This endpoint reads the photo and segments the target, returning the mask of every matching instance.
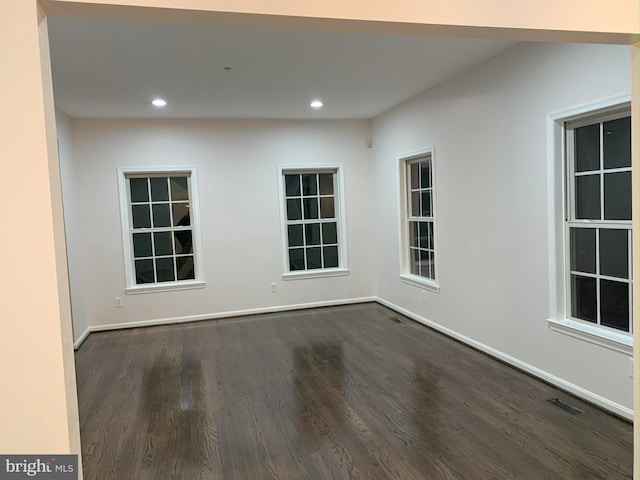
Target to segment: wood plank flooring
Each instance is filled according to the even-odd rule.
[[[632,475],[632,426],[385,308],[372,303],[223,320],[91,334],[76,356],[85,480],[130,479],[138,480],[381,479],[521,479],[630,479]],[[585,412],[574,416],[546,401],[559,397]]]

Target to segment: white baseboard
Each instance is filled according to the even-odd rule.
[[[497,359],[513,366],[547,382],[617,415],[626,419],[633,421],[634,415],[633,410],[605,398],[597,394],[540,369],[459,333],[429,320],[383,299],[377,298],[377,302],[401,314],[457,340],[473,347]]]
[[[376,302],[461,342],[471,346],[499,360],[511,365],[617,415],[629,420],[633,420],[633,410],[611,401],[597,394],[540,369],[450,329],[429,320],[379,297],[360,297],[355,298],[288,305],[239,310],[196,315],[144,320],[132,322],[100,325],[88,327],[80,336],[74,344],[75,349],[79,348],[91,332],[182,323],[213,319],[229,318],[257,314],[299,310],[303,309],[370,302]]]
[[[89,327],[83,336],[76,343],[81,344],[90,332],[104,331],[122,329],[192,322],[213,319],[229,318],[241,316],[297,310],[330,306],[344,305],[377,301],[377,297],[359,297],[354,298],[287,305],[228,311],[213,313],[145,320],[130,322],[98,325]]]
[[[87,327],[84,331],[78,338],[74,343],[74,350],[78,350],[82,344],[84,342],[91,332],[91,327]]]

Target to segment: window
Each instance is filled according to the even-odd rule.
[[[120,189],[127,278],[127,291],[131,293],[146,288],[172,288],[199,285],[201,279],[197,245],[194,184],[194,169],[181,170],[142,171],[120,170]]]
[[[313,167],[287,168],[279,167],[279,175],[281,186],[281,209],[283,214],[284,264],[284,279],[302,276],[331,275],[347,273],[346,263],[344,218],[341,194],[342,188],[340,165]]]
[[[437,291],[436,260],[435,192],[434,187],[433,161],[434,157],[433,148],[418,153],[400,158],[402,206],[403,211],[402,220],[402,267],[401,279]]]
[[[550,314],[548,323],[551,330],[628,355],[633,352],[632,323],[632,264],[630,94],[621,94],[547,115],[547,158],[549,202],[549,298]]]
[[[565,123],[567,197],[565,231],[567,255],[565,260],[567,301],[566,314],[568,318],[630,333],[632,309],[631,266],[632,259],[631,190],[631,125],[629,109],[605,111],[598,115],[574,119]]]

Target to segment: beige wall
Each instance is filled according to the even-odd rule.
[[[4,100],[1,124],[4,170],[0,185],[2,205],[14,207],[4,209],[3,228],[18,235],[3,235],[0,244],[5,255],[0,315],[3,327],[0,343],[0,376],[5,394],[0,401],[0,452],[65,452],[78,450],[77,421],[71,390],[73,369],[64,359],[70,353],[68,300],[63,283],[65,267],[63,243],[55,233],[60,230],[60,206],[50,188],[58,182],[50,170],[49,160],[57,163],[57,156],[47,143],[47,135],[55,131],[52,105],[46,103],[42,92],[51,90],[50,76],[42,74],[41,53],[35,0],[3,0],[0,18],[0,57],[4,74],[1,81]],[[149,17],[151,13],[161,16],[163,10],[147,10],[142,7],[196,9],[258,15],[266,13],[272,17],[232,15],[228,18],[267,25],[272,20],[309,28],[339,28],[337,23],[324,23],[317,18],[363,20],[338,25],[343,28],[374,31],[384,29],[400,32],[416,31],[411,23],[437,25],[418,30],[458,36],[481,34],[518,39],[532,38],[558,40],[631,43],[638,40],[640,18],[637,0],[621,0],[617,2],[533,0],[519,2],[516,10],[511,0],[492,0],[479,6],[476,0],[448,2],[400,0],[395,2],[357,0],[317,2],[300,2],[296,0],[247,0],[240,5],[232,0],[72,0],[43,0],[47,7],[61,12],[82,13],[82,6],[101,5],[105,9],[93,9],[95,14]],[[638,134],[634,138],[634,186],[637,193]],[[634,47],[636,78],[632,85],[637,119],[637,47]],[[640,429],[636,423],[636,459],[639,455]],[[115,11],[107,7],[114,4],[138,8]],[[292,17],[315,17],[317,22]],[[638,316],[636,312],[634,329],[638,333]],[[196,19],[193,14],[181,19]]]
[[[46,21],[39,23],[37,5],[34,1],[6,0],[0,18],[0,55],[3,67],[2,85],[3,99],[3,113],[1,123],[3,154],[3,174],[0,178],[0,196],[4,209],[0,249],[3,253],[2,298],[0,309],[2,332],[0,336],[0,376],[3,394],[0,403],[0,453],[67,453],[80,451],[68,288],[56,143],[53,98],[50,78]]]
[[[286,0],[247,0],[240,2],[233,0],[42,0],[50,12],[100,15],[200,22],[221,21],[244,24],[356,30],[456,36],[497,37],[523,40],[566,41],[588,41],[632,43],[631,35],[638,34],[640,27],[640,6],[636,0],[612,0],[605,2],[594,0],[567,1],[543,0],[483,0],[457,0],[453,3],[436,0],[397,0],[393,1],[347,0],[306,1]],[[168,11],[144,9],[138,7],[163,7]],[[106,9],[105,5],[119,7]]]

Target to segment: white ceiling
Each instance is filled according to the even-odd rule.
[[[221,26],[149,23],[127,21],[49,17],[49,29],[55,99],[61,110],[74,117],[137,117],[244,118],[370,118],[512,46],[514,42],[308,31],[274,30]],[[165,98],[169,105],[160,110],[151,106],[150,101],[156,97]],[[317,112],[308,107],[313,98],[320,98],[326,106]]]

